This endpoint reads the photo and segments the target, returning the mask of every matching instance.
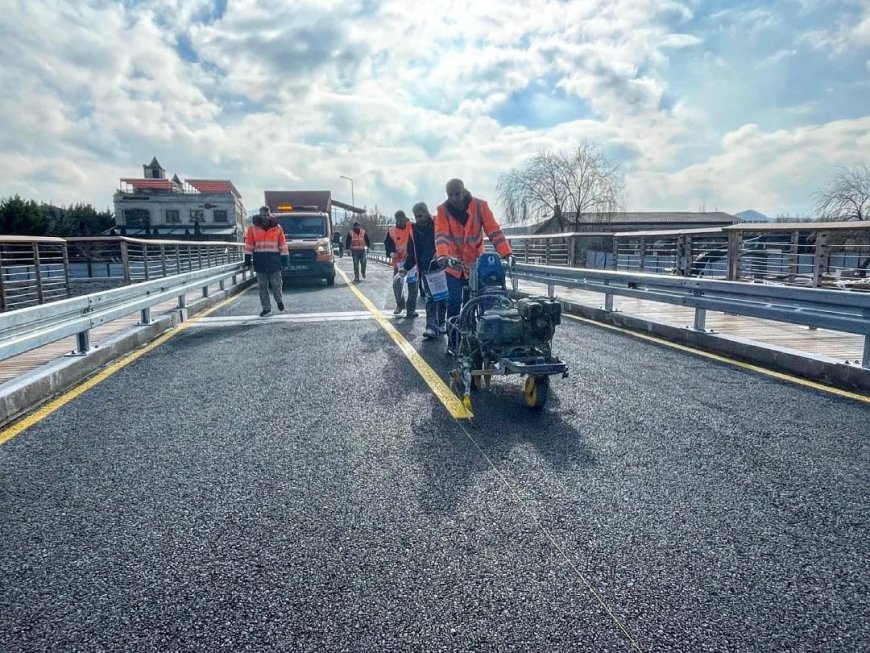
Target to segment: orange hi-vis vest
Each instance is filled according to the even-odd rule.
[[[483,235],[484,231],[500,256],[505,257],[512,254],[511,248],[486,201],[473,198],[469,204],[467,221],[464,225],[450,215],[445,203],[438,206],[435,222],[435,245],[437,257],[445,256],[460,259],[466,267],[470,267],[484,252]],[[446,272],[457,278],[462,278],[467,275],[464,271],[447,267]]]
[[[388,227],[388,234],[391,238],[395,246],[395,251],[392,257],[392,265],[394,269],[398,269],[399,265],[404,262],[407,256],[408,246],[413,237],[413,231],[409,221],[403,229],[399,229],[395,226]]]
[[[365,239],[366,233],[364,229],[360,227],[359,233],[353,230],[350,231],[351,237],[351,250],[364,250],[366,246]]]
[[[257,225],[251,225],[246,232],[245,241],[245,254],[268,253],[273,253],[277,255],[285,256],[289,255],[289,251],[284,232],[280,225],[276,225],[268,229],[264,229]]]

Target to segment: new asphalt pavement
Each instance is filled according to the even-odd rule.
[[[330,289],[321,282],[296,282],[285,287],[285,310],[260,319],[256,288],[230,301],[0,447],[0,651],[857,651],[870,649],[870,593],[868,516],[870,405],[567,318],[557,331],[554,351],[571,365],[569,379],[553,378],[549,403],[540,414],[526,410],[518,377],[494,380],[492,390],[475,396],[473,420],[455,420],[387,332],[339,275]],[[422,341],[423,320],[394,319],[388,269],[371,263],[367,279],[355,287],[380,309],[443,380],[451,366],[443,341]]]

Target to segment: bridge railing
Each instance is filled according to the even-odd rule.
[[[628,232],[575,232],[552,234],[507,236],[518,261],[525,263],[633,272],[645,272],[678,276],[774,283],[799,286],[870,290],[870,222],[813,222],[809,223],[746,223],[719,228],[680,230],[655,230]],[[492,248],[487,240],[486,247],[490,252]]]
[[[68,297],[70,293],[67,269],[67,245],[63,239],[47,237],[0,236],[0,312],[36,305]]]
[[[201,288],[203,297],[209,296],[209,287],[217,283],[222,291],[228,278],[235,284],[238,277],[247,278],[248,273],[239,262],[234,262],[95,293],[25,308],[0,314],[0,361],[7,358],[73,335],[77,337],[77,353],[85,353],[90,349],[89,330],[106,323],[139,312],[141,325],[151,324],[151,307],[166,301],[177,299],[178,308],[186,308],[187,293]]]
[[[46,238],[3,236],[0,240],[0,313],[139,282],[242,261],[244,244],[219,241],[190,241],[148,240],[125,237]]]
[[[519,263],[514,273],[515,280],[524,279],[546,284],[549,296],[554,296],[556,286],[575,288],[603,294],[605,311],[613,311],[613,296],[618,295],[644,300],[694,308],[694,330],[705,331],[706,314],[708,310],[793,324],[863,335],[864,339],[862,367],[870,368],[870,294],[834,290],[687,278],[643,273],[631,273],[525,264]]]

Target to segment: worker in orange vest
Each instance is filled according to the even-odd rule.
[[[282,270],[286,270],[289,264],[289,253],[285,235],[282,228],[267,206],[262,206],[258,215],[252,219],[252,225],[248,227],[245,237],[245,246],[244,265],[250,269],[252,265],[257,275],[262,310],[259,317],[264,317],[271,313],[270,290],[279,310],[284,311],[282,292]]]
[[[354,274],[354,283],[360,283],[360,270],[363,280],[366,276],[366,256],[367,248],[371,247],[368,235],[358,222],[354,222],[346,237],[345,248],[351,252]]]
[[[404,285],[408,276],[409,294],[413,292],[416,297],[416,275],[405,270],[403,265],[408,253],[408,248],[412,245],[413,237],[412,228],[404,211],[399,210],[394,213],[396,224],[388,228],[384,243],[386,255],[391,258],[394,276],[393,281],[393,288],[396,301],[396,307],[393,313],[398,316],[405,310],[406,304],[404,293]],[[412,306],[405,316],[412,319],[417,317],[418,313]]]
[[[435,238],[436,258],[445,266],[447,258],[458,259],[462,265],[446,267],[448,290],[446,319],[460,314],[463,288],[468,282],[467,271],[484,252],[483,233],[487,235],[500,256],[512,260],[512,250],[486,201],[472,196],[461,179],[452,179],[446,183],[447,200],[438,206],[435,222]],[[459,338],[459,333],[451,328],[448,337],[448,354],[455,354]]]

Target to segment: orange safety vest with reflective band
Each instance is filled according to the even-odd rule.
[[[289,251],[284,232],[280,225],[275,225],[267,230],[256,225],[252,225],[247,229],[245,240],[245,254],[265,253],[268,252],[283,255],[288,255]]]
[[[397,269],[407,256],[408,247],[410,240],[414,237],[410,223],[406,223],[405,228],[400,230],[395,226],[388,227],[388,234],[391,238],[395,246],[395,251],[392,257],[392,265],[394,269]]]
[[[269,273],[281,270],[282,266],[282,257],[288,257],[289,251],[284,232],[280,225],[276,224],[268,229],[264,229],[257,225],[252,225],[247,229],[245,237],[245,255],[252,255],[254,269],[259,272]]]
[[[365,237],[366,233],[364,229],[360,228],[358,235],[354,230],[351,230],[351,250],[364,250],[366,246],[365,241]]]
[[[483,233],[487,235],[500,256],[505,257],[512,254],[511,248],[486,201],[473,198],[469,204],[467,221],[464,225],[454,218],[447,209],[446,204],[439,204],[435,221],[435,245],[437,257],[446,256],[460,259],[466,267],[470,267],[484,252]],[[447,268],[446,272],[457,278],[466,277],[465,271]]]

